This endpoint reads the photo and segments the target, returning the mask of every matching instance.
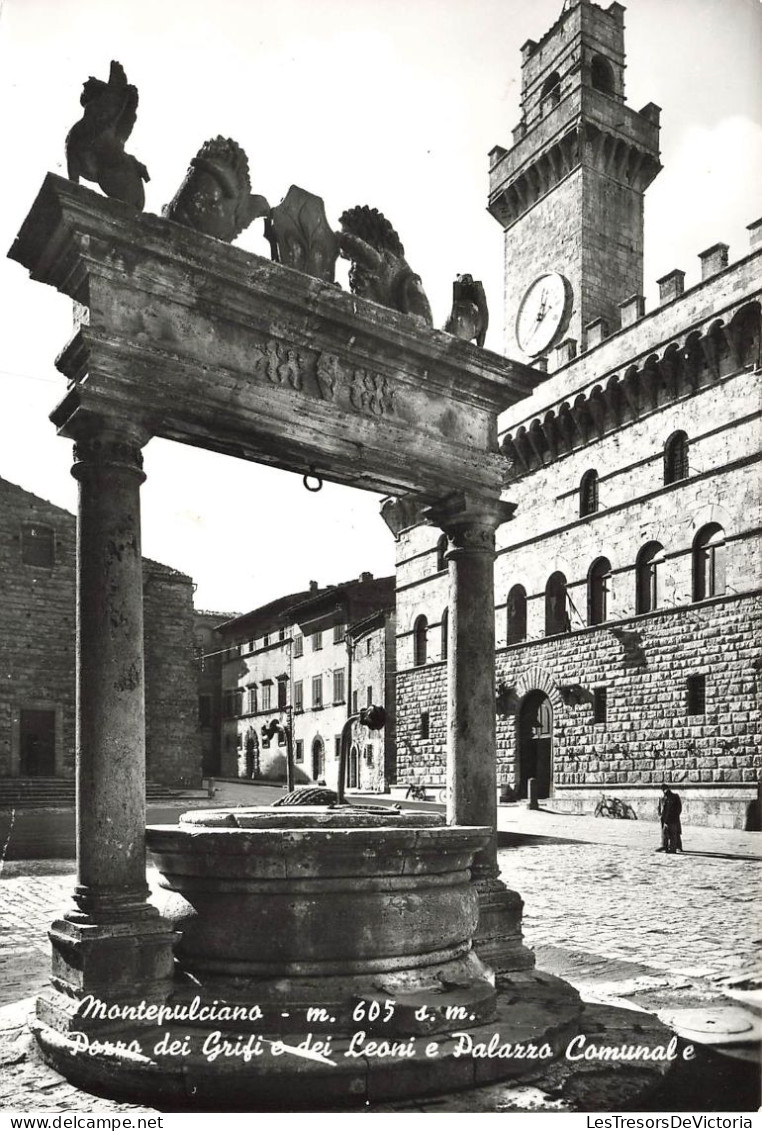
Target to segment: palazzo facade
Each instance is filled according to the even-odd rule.
[[[590,812],[602,793],[628,801],[641,817],[655,817],[660,784],[672,781],[683,797],[685,822],[751,827],[759,821],[758,784],[762,767],[762,634],[762,516],[760,502],[760,302],[762,298],[762,220],[749,225],[749,245],[730,263],[728,245],[719,243],[699,253],[695,271],[674,270],[658,281],[659,305],[647,312],[643,295],[643,194],[659,170],[659,107],[632,111],[624,101],[624,9],[617,2],[605,9],[585,0],[569,3],[545,37],[522,50],[522,117],[509,148],[491,152],[489,209],[505,231],[506,353],[548,373],[533,394],[501,416],[499,442],[508,464],[505,498],[516,505],[515,517],[498,528],[495,585],[497,759],[504,798],[525,798],[530,777],[553,808]],[[397,533],[398,779],[444,783],[448,594],[446,540],[434,527],[419,523]]]

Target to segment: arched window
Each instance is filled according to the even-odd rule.
[[[545,112],[551,109],[559,103],[561,91],[560,77],[557,71],[548,76],[543,85],[541,92],[541,103]]]
[[[448,655],[449,614],[449,610],[445,608],[442,614],[441,621],[441,646],[440,653],[442,662],[448,659]]]
[[[518,583],[512,587],[508,594],[506,618],[506,641],[508,645],[526,640],[527,622],[527,604],[525,588]]]
[[[725,573],[725,532],[720,525],[713,523],[705,526],[697,533],[693,545],[693,600],[697,601],[724,594],[726,590]]]
[[[666,443],[664,451],[664,485],[671,484],[686,479],[689,472],[688,458],[689,448],[687,436],[683,430],[673,434]]]
[[[588,624],[595,625],[604,623],[608,618],[608,606],[611,565],[607,558],[599,558],[592,565],[588,574]]]
[[[636,564],[636,613],[643,613],[649,612],[658,608],[661,602],[662,578],[664,559],[664,550],[659,542],[650,542],[640,550]]]
[[[413,630],[414,636],[414,662],[415,666],[422,666],[426,664],[427,660],[427,635],[428,625],[427,618],[422,615],[416,619]]]
[[[593,57],[591,64],[591,83],[594,88],[608,94],[614,94],[614,75],[613,70],[609,62],[603,56],[597,55]]]
[[[438,540],[436,549],[437,557],[437,563],[436,567],[438,573],[448,568],[445,556],[447,548],[447,537],[444,533]]]
[[[579,508],[580,518],[597,512],[599,505],[599,480],[597,470],[591,469],[584,474],[580,483],[580,497]]]
[[[571,631],[571,627],[567,607],[567,584],[565,576],[560,572],[555,572],[548,580],[545,593],[545,636],[550,636]]]

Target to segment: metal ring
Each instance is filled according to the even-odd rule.
[[[323,486],[323,479],[315,470],[312,466],[303,477],[303,484],[306,489],[313,493],[319,492]],[[311,485],[311,480],[316,482],[317,485]]]

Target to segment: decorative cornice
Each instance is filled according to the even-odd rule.
[[[675,340],[618,374],[611,375],[606,382],[548,409],[542,418],[538,417],[502,436],[501,449],[511,464],[510,479],[514,481],[552,462],[557,458],[602,438],[607,433],[637,420],[644,414],[674,401],[747,366],[759,367],[762,362],[760,303],[746,301],[725,320],[708,321],[700,330],[693,329],[686,337]]]

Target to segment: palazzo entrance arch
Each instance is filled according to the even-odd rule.
[[[518,724],[519,798],[527,798],[529,778],[536,778],[539,798],[548,798],[552,784],[553,760],[553,708],[549,697],[542,691],[537,690],[529,693],[520,705]]]
[[[520,940],[521,899],[497,880],[493,564],[496,528],[515,508],[500,500],[507,467],[497,443],[497,414],[529,393],[545,375],[324,282],[49,174],[9,254],[40,280],[75,300],[75,333],[55,363],[70,384],[51,418],[61,436],[74,440],[73,474],[79,483],[77,608],[78,630],[77,870],[76,909],[54,925],[50,933],[60,1002],[46,1011],[66,1030],[73,1000],[104,991],[101,972],[109,969],[109,989],[146,999],[168,991],[173,973],[172,936],[148,899],[145,872],[145,749],[140,488],[143,482],[142,449],[154,435],[398,498],[383,515],[392,529],[413,510],[446,532],[449,579],[448,745],[448,822],[493,827],[491,842],[475,858],[472,874],[480,896],[479,954],[497,969],[515,969],[533,962]]]

